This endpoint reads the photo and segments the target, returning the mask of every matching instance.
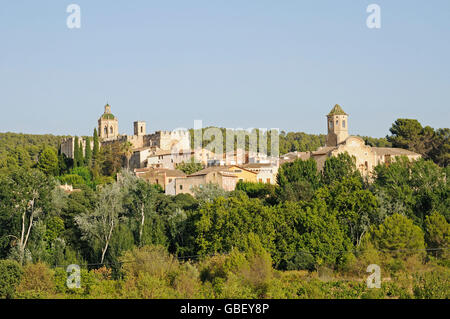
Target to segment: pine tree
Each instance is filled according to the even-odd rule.
[[[47,175],[57,175],[59,166],[58,165],[58,157],[56,151],[50,147],[46,147],[41,153],[37,164],[37,168]]]
[[[85,156],[85,161],[87,166],[89,167],[91,166],[92,158],[92,152],[90,144],[90,139],[88,136],[86,139]]]

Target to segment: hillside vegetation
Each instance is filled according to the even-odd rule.
[[[56,152],[58,137],[32,137],[28,143],[25,136],[10,134],[7,142],[1,140],[3,161],[0,170],[0,297],[7,298],[450,298],[450,292],[450,214],[450,168],[446,165],[448,141],[442,133],[446,130],[436,130],[433,141],[423,150],[424,158],[410,163],[406,157],[390,164],[376,166],[370,183],[361,176],[352,157],[346,154],[328,158],[322,171],[318,171],[315,160],[299,160],[280,166],[276,185],[239,182],[235,191],[228,193],[213,183],[194,190],[195,196],[184,194],[175,196],[165,195],[159,187],[149,184],[123,169],[130,152],[130,145],[117,143],[99,149],[97,132],[93,134],[94,148],[82,152],[77,139],[74,160],[68,159]],[[413,134],[398,119],[391,130],[390,143],[418,150],[424,147],[423,140],[431,137],[429,129]],[[66,267],[72,263],[81,267],[81,288],[68,288]],[[381,288],[368,288],[366,280],[369,275],[366,270],[373,263],[381,268]],[[68,194],[57,186],[65,183],[73,185],[78,190]]]

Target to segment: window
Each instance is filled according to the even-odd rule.
[[[140,131],[141,129],[141,133],[143,133],[143,127],[141,125]]]
[[[344,129],[346,126],[345,120],[344,119],[342,123],[344,123],[342,125]]]
[[[339,120],[336,120],[336,126],[338,126],[339,122]]]
[[[110,133],[113,134],[113,127],[111,125],[110,129]]]
[[[169,183],[173,182],[172,181],[172,179],[169,179]]]
[[[259,182],[262,183],[263,181],[263,179],[261,178],[259,178]]]
[[[105,126],[104,130],[104,134],[107,135],[108,133],[107,127]]]
[[[266,183],[270,184],[270,178],[267,178]]]
[[[329,124],[330,129],[334,128],[333,127],[333,121],[331,120],[330,119]]]
[[[179,188],[181,191],[183,189],[183,185],[180,185]]]

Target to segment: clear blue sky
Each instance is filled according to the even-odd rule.
[[[450,118],[450,0],[421,1],[293,0],[216,0],[114,1],[87,0],[21,1],[3,1],[0,5],[0,132],[14,132],[89,135],[94,128],[106,102],[111,104],[113,113],[118,116],[120,132],[131,134],[133,120],[145,120],[149,131],[193,126],[194,119],[202,119],[204,124],[233,128],[279,128],[283,130],[326,133],[325,114],[338,102],[350,116],[350,133],[377,137],[386,136],[393,121],[399,117],[416,118],[423,124],[435,127],[448,127]],[[371,2],[381,5],[381,29],[367,29],[366,24],[366,8]],[[81,29],[68,29],[66,25],[66,6],[74,2],[81,6]]]

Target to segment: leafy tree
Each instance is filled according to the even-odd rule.
[[[124,200],[124,202],[132,218],[136,219],[138,223],[138,232],[137,241],[142,247],[144,243],[143,238],[145,226],[146,218],[148,219],[154,213],[155,199],[157,191],[147,182],[131,174],[130,172],[123,170],[121,173],[121,182],[127,190]],[[155,243],[147,243],[151,245]]]
[[[331,185],[323,187],[317,191],[316,196],[324,200],[331,211],[334,211],[339,222],[347,232],[347,236],[351,238],[352,242],[358,246],[364,234],[369,230],[370,226],[374,224],[378,225],[383,221],[384,216],[379,214],[377,198],[368,190],[363,188],[362,180],[356,176],[352,178],[346,178],[341,181],[336,182]]]
[[[129,162],[131,157],[133,153],[133,145],[131,142],[127,141],[121,144],[121,152],[126,159],[126,168],[129,169]]]
[[[274,223],[273,223],[275,216],[270,208],[263,206],[261,202],[257,199],[250,199],[246,196],[241,194],[227,198],[221,196],[210,202],[206,202],[191,218],[195,218],[195,236],[199,254],[206,254],[226,252],[230,252],[233,247],[244,250],[248,247],[248,239],[247,234],[252,233],[258,235],[264,247],[269,251],[274,251],[273,240],[275,234]]]
[[[340,226],[338,220],[335,215],[329,212],[325,202],[318,200],[312,202],[301,209],[298,218],[297,230],[300,235],[299,248],[300,251],[310,253],[314,258],[315,266],[326,265],[332,266],[339,263],[346,251],[352,247],[349,239],[345,234],[344,230]]]
[[[42,152],[40,156],[38,161],[37,166],[41,171],[47,175],[57,175],[59,170],[58,158],[57,154],[54,149],[50,148],[51,147],[46,147]]]
[[[286,163],[281,166],[278,172],[277,179],[278,186],[277,193],[281,201],[289,200],[293,201],[302,200],[307,200],[311,199],[315,191],[320,185],[320,176],[317,167],[316,161],[313,159],[309,159],[305,161],[299,159],[291,163]]]
[[[37,218],[49,211],[51,190],[53,189],[54,185],[53,179],[46,177],[41,171],[34,169],[19,169],[14,171],[4,178],[0,177],[0,214],[2,229],[2,240],[4,247],[10,246],[8,242],[11,238],[15,240],[14,256],[22,265],[26,255],[31,232]]]
[[[83,213],[75,217],[76,222],[80,228],[83,234],[82,239],[96,241],[100,245],[101,253],[101,258],[100,263],[103,263],[105,255],[110,243],[113,232],[118,225],[119,219],[119,214],[123,211],[122,200],[123,196],[119,182],[113,184],[103,186],[99,194],[98,201],[94,211]]]
[[[185,163],[183,162],[179,164],[175,165],[177,169],[182,171],[186,174],[189,175],[194,173],[203,169],[203,165],[201,163],[195,162],[193,158],[192,158],[190,162]]]
[[[227,192],[217,184],[211,183],[207,184],[193,187],[192,192],[193,190],[194,196],[199,202],[211,202],[215,199],[219,197],[227,197]]]
[[[426,216],[433,211],[441,212],[449,221],[450,217],[448,207],[450,207],[450,200],[448,195],[450,190],[449,182],[446,171],[430,161],[420,160],[411,162],[406,158],[401,158],[388,166],[378,165],[374,170],[374,181],[373,185],[374,193],[383,199],[384,203],[380,203],[381,206],[396,207],[400,211],[388,211],[388,215],[396,212],[405,214],[419,225],[423,225]]]
[[[334,182],[339,181],[345,178],[358,177],[362,177],[356,167],[355,158],[350,156],[348,153],[341,153],[337,155],[339,156],[334,156],[327,158],[324,164],[322,175],[322,182],[325,184],[331,184]]]
[[[99,156],[99,164],[101,168],[102,172],[104,176],[113,176],[121,170],[123,161],[123,154],[121,146],[121,143],[117,142],[113,142],[113,143],[103,146],[100,151]]]
[[[236,186],[236,191],[244,191],[249,198],[258,198],[264,201],[269,204],[275,204],[276,190],[276,186],[271,184],[261,183],[255,183],[249,182],[239,181]]]

